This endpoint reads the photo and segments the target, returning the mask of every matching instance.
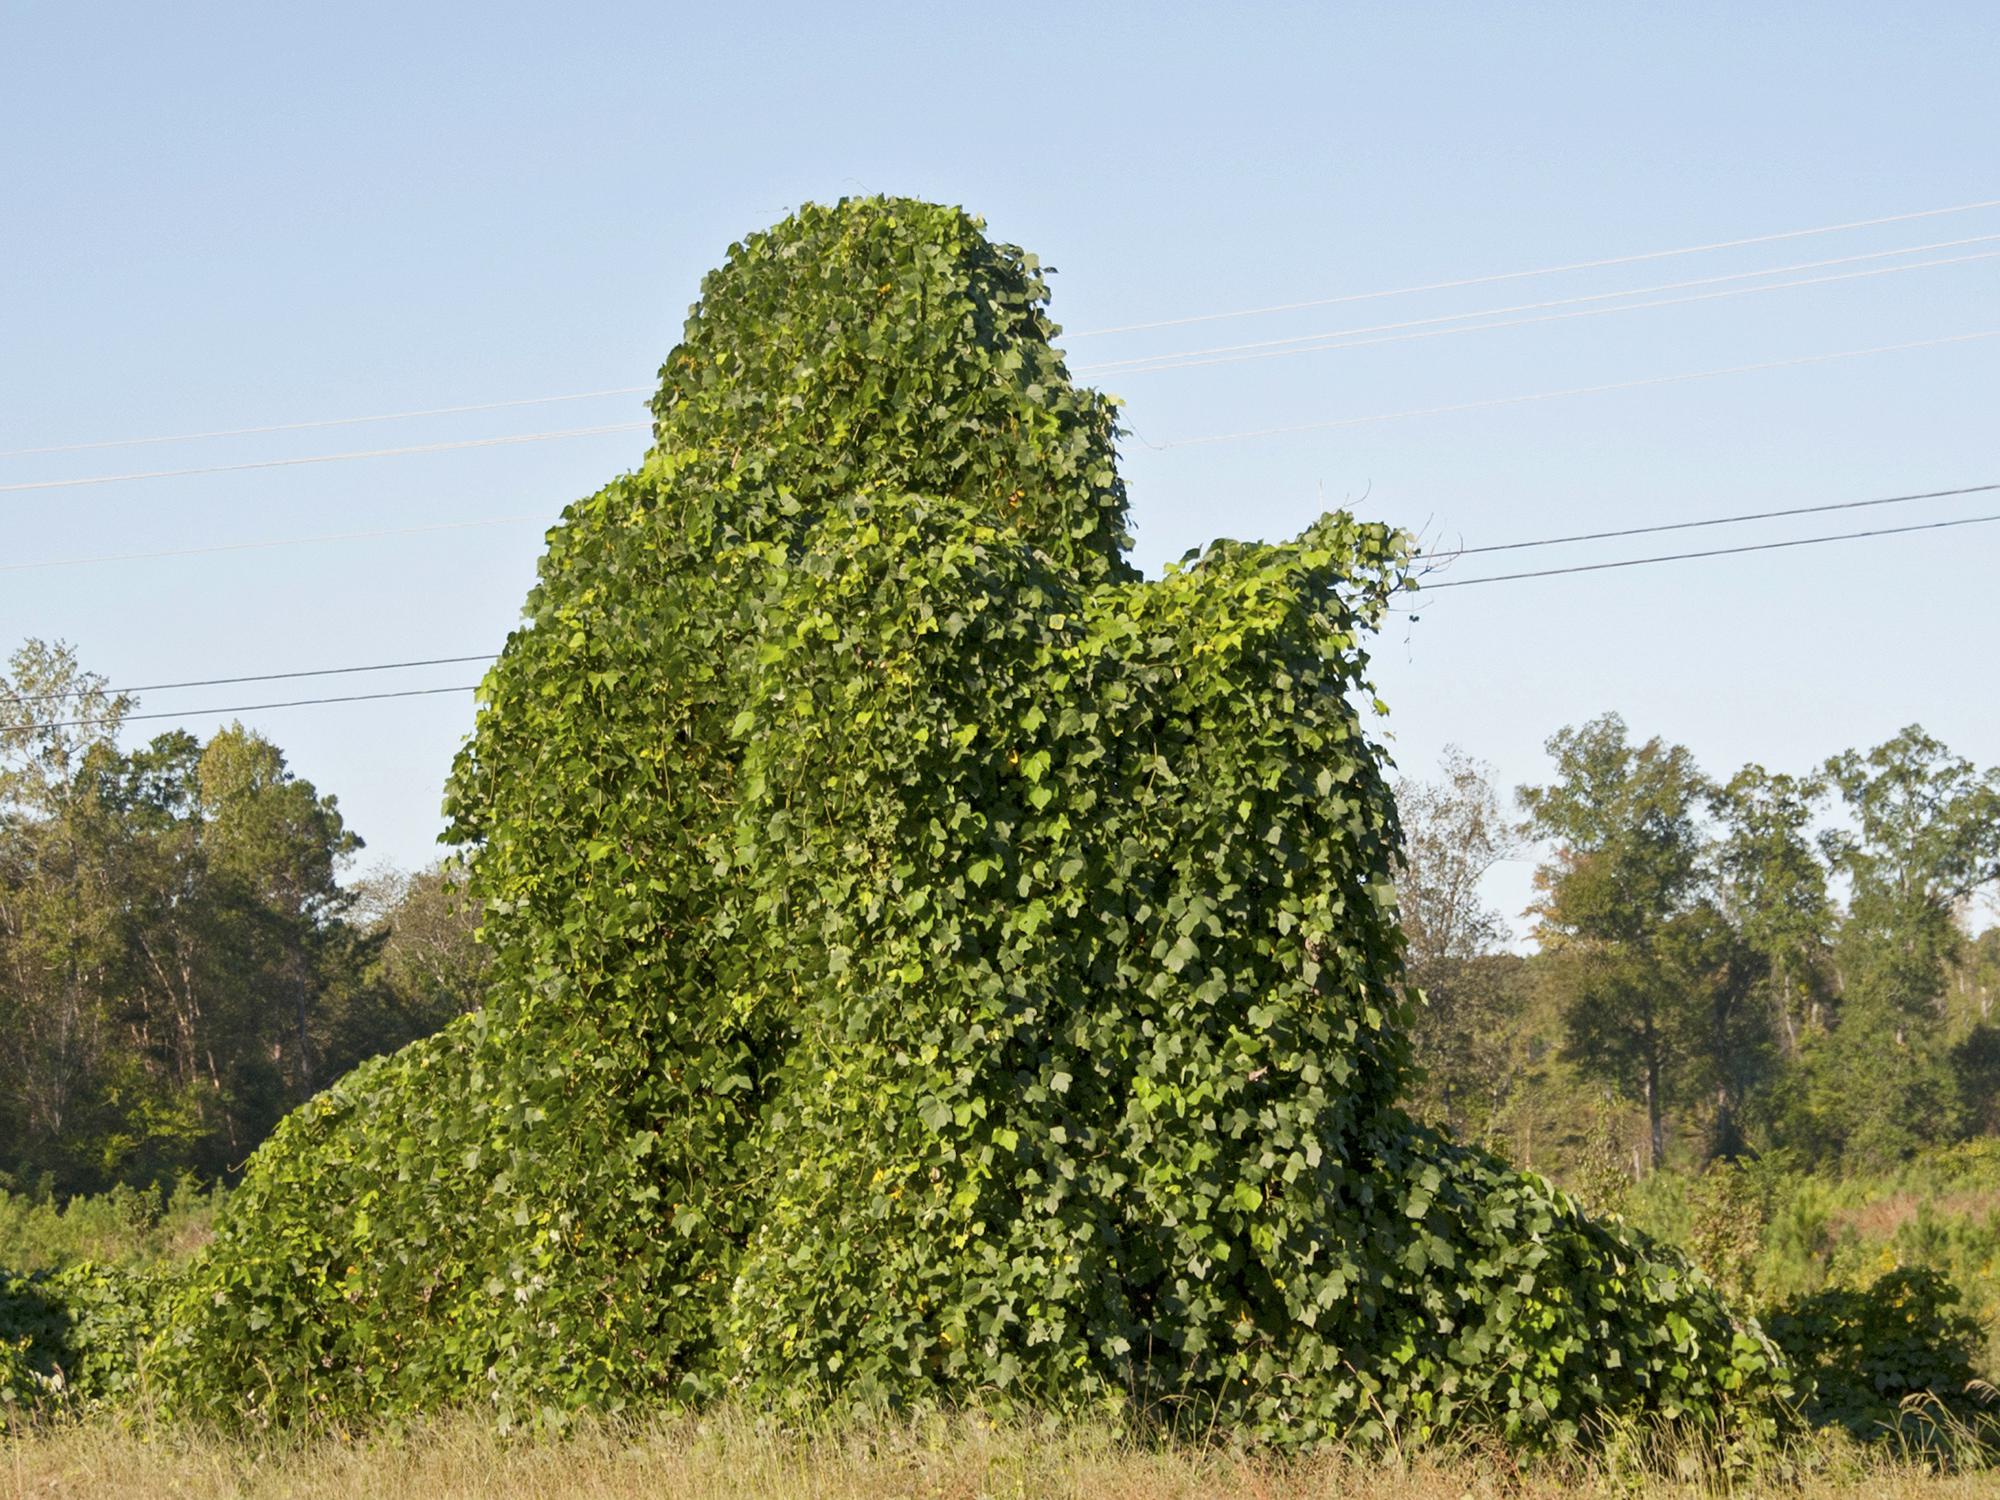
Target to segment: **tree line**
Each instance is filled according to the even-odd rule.
[[[2000,770],[1981,771],[1918,728],[1796,774],[1747,765],[1723,782],[1705,776],[1685,746],[1634,738],[1614,714],[1554,734],[1547,781],[1520,788],[1510,810],[1481,763],[1452,750],[1436,778],[1398,784],[1406,847],[1399,878],[1421,1117],[1573,1181],[1780,1151],[1807,1169],[1879,1168],[1929,1146],[2000,1131],[2000,924],[1981,925],[2000,891]],[[352,878],[362,846],[332,798],[290,770],[278,745],[236,724],[201,739],[179,728],[121,750],[118,731],[131,708],[63,646],[28,641],[0,683],[0,1184],[70,1194],[185,1177],[226,1181],[283,1114],[359,1061],[431,1032],[479,1004],[486,959],[452,865]],[[1508,924],[1481,893],[1488,872],[1538,846],[1531,954],[1513,953]]]
[[[1915,725],[1867,751],[1846,750],[1801,773],[1747,765],[1724,781],[1705,775],[1688,749],[1657,737],[1638,743],[1615,713],[1554,734],[1547,781],[1518,789],[1519,818],[1508,815],[1485,767],[1454,750],[1438,778],[1399,787],[1408,848],[1400,880],[1416,1044],[1426,1074],[1417,1105],[1431,1119],[1544,1168],[1642,1175],[1670,1161],[1683,1168],[1779,1150],[1807,1169],[1880,1169],[1929,1146],[2000,1132],[2000,934],[1992,901],[2000,885],[2000,770],[1980,770]],[[1531,956],[1508,953],[1505,923],[1479,895],[1485,873],[1537,842],[1544,851],[1535,875]]]
[[[342,882],[363,846],[331,798],[291,771],[276,744],[236,724],[202,739],[176,728],[128,751],[117,746],[120,724],[133,705],[80,666],[69,647],[28,641],[0,680],[0,1171],[17,1186],[69,1194],[184,1177],[225,1180],[288,1110],[362,1059],[426,1034],[477,1003],[483,957],[448,867]]]

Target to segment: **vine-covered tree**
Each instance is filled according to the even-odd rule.
[[[654,447],[641,468],[571,506],[551,537],[526,617],[492,671],[449,797],[493,959],[486,1007],[389,1059],[363,1066],[288,1120],[259,1155],[170,1314],[155,1366],[182,1410],[297,1418],[492,1402],[508,1419],[738,1392],[774,1401],[1004,1398],[1059,1405],[1196,1400],[1248,1434],[1299,1442],[1475,1422],[1543,1441],[1608,1410],[1757,1415],[1774,1374],[1771,1349],[1670,1253],[1587,1217],[1544,1184],[1414,1126],[1394,1103],[1408,1072],[1393,894],[1396,812],[1362,713],[1368,631],[1405,575],[1402,539],[1336,514],[1282,546],[1219,542],[1150,583],[1129,566],[1110,401],[1069,382],[1036,263],[952,208],[873,198],[810,209],[731,248],[663,368]]]

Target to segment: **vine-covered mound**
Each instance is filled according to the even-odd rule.
[[[291,1118],[255,1159],[154,1354],[172,1400],[208,1414],[348,1416],[490,1399],[508,1420],[737,1391],[759,1398],[1186,1400],[1257,1435],[1299,1440],[1480,1419],[1540,1439],[1600,1412],[1755,1410],[1775,1378],[1768,1345],[1677,1260],[1623,1231],[1592,1224],[1543,1184],[1412,1127],[1393,1105],[1406,1067],[1390,869],[1398,832],[1379,753],[1364,735],[1364,637],[1402,573],[1400,538],[1336,514],[1281,547],[1221,543],[1153,583],[1129,567],[1111,404],[1066,378],[1035,263],[956,210],[879,198],[811,209],[731,249],[665,367],[648,461],[564,514],[448,795],[497,962],[487,1010],[349,1077]]]

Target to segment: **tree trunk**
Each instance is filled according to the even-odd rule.
[[[309,988],[301,959],[295,953],[292,963],[292,979],[296,1004],[296,1021],[299,1051],[299,1069],[301,1096],[309,1096],[313,1091],[313,1064],[309,1029],[311,1004]]]
[[[1648,1173],[1658,1170],[1664,1160],[1665,1150],[1664,1119],[1662,1109],[1658,1059],[1648,1058],[1644,1081],[1644,1099],[1647,1113],[1648,1131]]]

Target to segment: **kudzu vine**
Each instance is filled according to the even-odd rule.
[[[1400,534],[1335,513],[1282,546],[1219,542],[1151,581],[1130,566],[1113,403],[1069,380],[1038,264],[958,210],[879,197],[811,208],[730,248],[663,369],[645,463],[564,512],[453,773],[447,800],[495,961],[485,1010],[349,1076],[291,1117],[253,1160],[212,1244],[163,1310],[148,1365],[171,1407],[215,1419],[340,1421],[478,1402],[509,1424],[664,1402],[992,1402],[1198,1413],[1256,1440],[1380,1439],[1475,1423],[1539,1444],[1616,1413],[1758,1424],[1783,1378],[1771,1346],[1675,1254],[1589,1218],[1543,1182],[1413,1125],[1395,1105],[1408,1068],[1391,868],[1400,838],[1381,751],[1368,737],[1367,638],[1409,563]]]

